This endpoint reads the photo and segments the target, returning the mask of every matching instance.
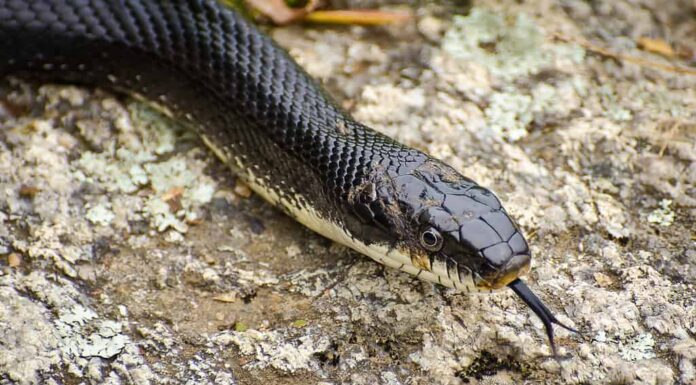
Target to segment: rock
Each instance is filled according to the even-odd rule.
[[[553,359],[541,323],[510,291],[471,296],[440,288],[380,265],[313,234],[252,195],[230,188],[231,174],[203,145],[156,111],[105,92],[70,86],[31,86],[13,81],[3,89],[7,105],[22,106],[0,116],[0,254],[23,256],[0,271],[0,377],[19,384],[62,383],[67,377],[83,383],[268,383],[380,384],[545,383],[694,383],[696,344],[694,221],[693,193],[696,189],[695,78],[592,54],[574,40],[594,35],[593,45],[647,60],[662,60],[636,48],[636,39],[670,30],[669,41],[693,41],[694,25],[683,17],[684,0],[671,2],[618,0],[589,7],[584,2],[504,1],[481,4],[466,15],[438,15],[430,2],[418,11],[418,36],[413,31],[298,27],[275,28],[271,34],[364,123],[430,153],[494,190],[530,239],[534,260],[528,283],[563,322],[580,329],[585,338],[558,330],[560,363]],[[65,124],[76,117],[82,122],[73,130]],[[28,196],[21,186],[36,186]]]

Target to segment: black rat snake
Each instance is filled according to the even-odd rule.
[[[417,150],[405,146],[353,120],[281,49],[243,18],[213,0],[0,0],[0,75],[21,75],[44,81],[56,81],[97,86],[139,95],[165,106],[175,118],[189,122],[202,137],[207,145],[261,196],[313,230],[383,263],[437,283],[465,291],[488,291],[510,286],[544,322],[554,352],[552,322],[564,327],[518,277],[529,269],[531,255],[525,238],[492,192],[463,176],[449,166]]]

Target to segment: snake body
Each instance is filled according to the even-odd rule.
[[[353,120],[275,43],[236,13],[212,0],[0,0],[0,75],[20,75],[42,80],[98,86],[141,96],[165,106],[175,119],[186,122],[196,130],[207,145],[261,196],[313,230],[373,258],[379,262],[444,285],[466,291],[488,291],[510,285],[538,314],[543,311],[533,304],[534,294],[520,294],[524,285],[518,277],[529,269],[530,251],[525,238],[493,193],[440,161],[397,142]],[[547,309],[547,332],[555,319]]]

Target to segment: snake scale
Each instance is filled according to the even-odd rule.
[[[0,76],[17,75],[37,80],[96,86],[143,97],[166,107],[172,116],[196,129],[208,147],[258,194],[309,228],[382,263],[430,281],[467,292],[486,291],[509,287],[543,320],[554,354],[553,323],[564,327],[518,277],[529,270],[531,254],[524,236],[494,194],[444,163],[381,134],[352,119],[275,43],[236,13],[213,0],[0,0]]]

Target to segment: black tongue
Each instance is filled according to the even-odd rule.
[[[543,303],[528,287],[521,279],[517,279],[508,285],[533,311],[541,320],[545,327],[547,335],[548,336],[553,353],[557,358],[557,351],[554,341],[553,324],[559,325],[559,326],[572,332],[580,334],[578,331],[565,325],[556,319],[554,315],[551,312]]]

